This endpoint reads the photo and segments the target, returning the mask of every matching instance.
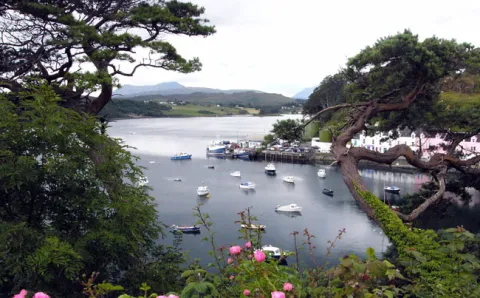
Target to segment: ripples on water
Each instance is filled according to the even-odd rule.
[[[324,260],[328,240],[333,240],[341,229],[345,228],[347,232],[337,244],[330,258],[332,263],[336,263],[341,256],[352,253],[363,256],[367,247],[373,247],[380,257],[390,242],[375,223],[369,219],[352,198],[337,168],[327,168],[327,179],[319,179],[316,174],[318,168],[310,165],[286,164],[277,163],[277,176],[268,176],[264,174],[265,163],[211,158],[206,159],[205,148],[208,142],[220,135],[222,139],[258,138],[269,131],[272,124],[281,117],[227,117],[223,118],[194,118],[174,119],[170,118],[123,120],[112,124],[108,134],[114,137],[121,137],[128,145],[138,148],[133,152],[141,158],[139,164],[147,168],[145,173],[148,178],[152,196],[156,198],[160,219],[168,225],[180,225],[193,224],[196,220],[192,215],[194,206],[201,203],[203,211],[209,213],[214,224],[217,245],[238,244],[239,226],[233,222],[239,219],[237,213],[251,205],[260,224],[268,225],[262,243],[274,245],[286,250],[294,250],[292,231],[299,231],[301,235],[306,227],[316,237],[313,242],[317,249],[315,256],[320,263]],[[382,171],[362,170],[361,174],[374,193],[382,196],[384,184],[394,184],[402,189],[402,193],[416,191],[426,176]],[[190,251],[190,256],[202,258],[204,264],[211,261],[207,253],[210,248],[208,243],[200,241],[206,234],[204,230],[200,235],[184,235],[181,247]],[[279,214],[274,211],[275,206],[294,203],[304,208],[300,215]],[[185,151],[193,154],[193,159],[185,161],[170,161],[169,156],[178,151]],[[197,197],[196,188],[203,182],[209,187],[211,195],[209,199]],[[252,181],[257,185],[255,191],[246,191],[239,188],[239,182]],[[301,253],[301,260],[308,266],[312,263],[304,249]],[[289,175],[296,177],[294,185],[282,181],[282,177]],[[321,193],[322,188],[329,188],[335,191],[333,198]],[[229,173],[239,170],[242,174],[242,178],[232,177]],[[171,243],[173,235],[169,235],[162,242]],[[215,169],[208,169],[206,165],[215,165]],[[181,183],[173,180],[178,177],[182,178]]]

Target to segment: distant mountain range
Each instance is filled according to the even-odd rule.
[[[166,82],[161,84],[140,86],[132,85],[125,85],[118,89],[113,92],[116,98],[124,97],[128,98],[140,96],[157,95],[180,95],[198,93],[205,93],[210,94],[219,93],[230,94],[246,92],[264,93],[264,92],[253,90],[239,90],[235,89],[231,90],[223,90],[210,88],[198,87],[189,87],[182,85],[177,82]]]
[[[309,97],[313,92],[316,87],[312,87],[310,88],[306,88],[302,90],[302,91],[298,93],[293,96],[294,99],[302,99],[307,100]]]

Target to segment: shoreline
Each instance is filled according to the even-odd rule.
[[[159,117],[143,116],[134,117],[116,118],[109,118],[108,120],[112,121],[123,120],[144,119],[154,119],[171,118],[169,119],[176,118],[214,118],[235,117],[277,117],[287,115],[287,116],[292,115],[298,115],[296,114],[268,114],[262,115],[242,114],[239,114],[235,115],[223,115],[219,116],[215,115],[209,115],[201,116],[197,115],[193,116],[185,116],[177,115],[179,116],[172,115]]]

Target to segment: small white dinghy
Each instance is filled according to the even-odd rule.
[[[283,181],[289,183],[295,183],[295,178],[292,176],[285,176],[287,177],[283,177]]]
[[[278,205],[275,209],[275,211],[288,212],[298,212],[302,211],[302,207],[299,206],[295,204],[291,204],[282,206]]]
[[[241,172],[239,171],[235,171],[229,174],[233,177],[241,177]]]
[[[266,225],[256,224],[251,224],[249,225],[245,224],[241,224],[241,227],[245,229],[261,230],[265,230],[266,229]]]
[[[327,177],[326,176],[326,172],[325,169],[319,169],[317,173],[318,177],[323,178]]]
[[[240,184],[239,187],[243,189],[253,189],[255,188],[255,184],[252,182],[244,182]]]
[[[144,186],[149,183],[149,181],[147,177],[141,177],[136,184],[139,188],[140,187]]]
[[[200,196],[205,196],[209,194],[209,191],[208,187],[202,184],[202,186],[199,186],[197,189],[197,194]]]

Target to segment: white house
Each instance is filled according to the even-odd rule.
[[[352,146],[366,148],[370,150],[383,153],[396,145],[403,144],[407,145],[414,151],[422,150],[422,158],[428,159],[436,152],[444,152],[440,145],[446,142],[440,134],[438,134],[433,137],[428,137],[423,133],[418,131],[414,132],[406,129],[404,130],[398,131],[399,137],[396,139],[391,139],[387,137],[392,134],[392,132],[386,133],[377,133],[372,136],[367,136],[364,131],[356,136],[352,139]],[[461,143],[457,150],[461,150],[467,156],[471,156],[476,153],[480,152],[480,136],[475,136],[462,142]]]

